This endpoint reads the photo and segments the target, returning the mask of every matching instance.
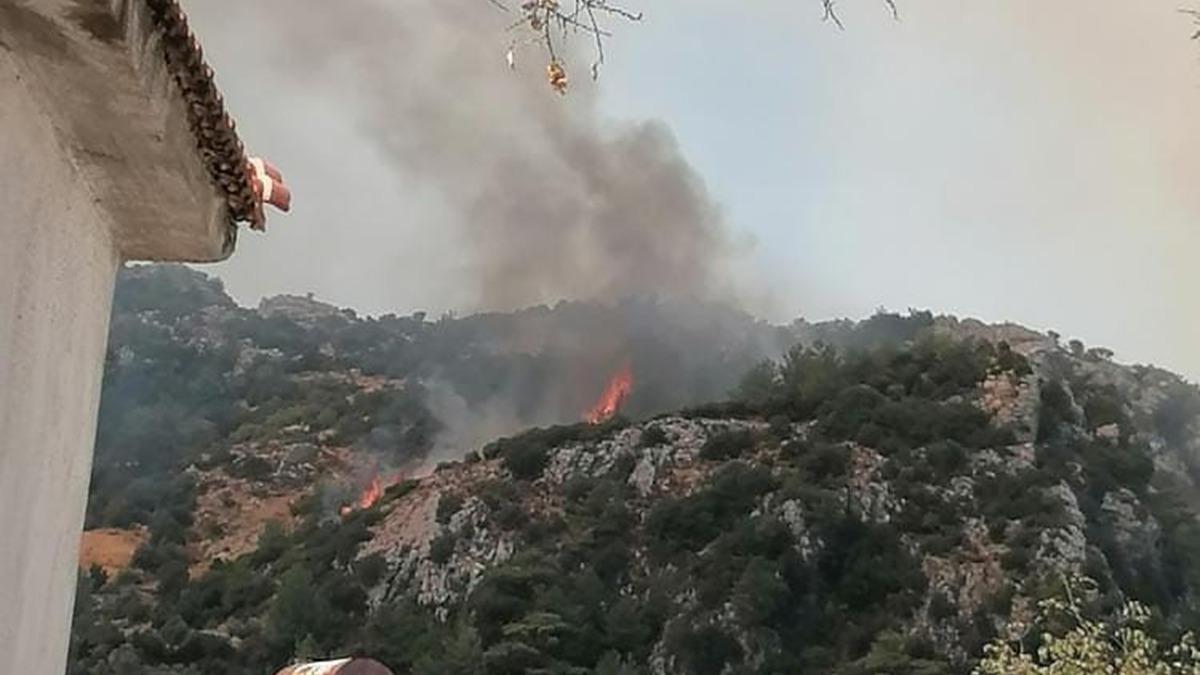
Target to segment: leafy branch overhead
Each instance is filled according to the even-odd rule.
[[[604,40],[612,35],[607,25],[613,19],[636,22],[643,18],[643,13],[606,0],[526,0],[515,10],[503,0],[488,0],[496,7],[506,12],[519,14],[520,18],[510,25],[509,30],[524,32],[524,39],[514,39],[507,56],[510,67],[515,67],[515,50],[520,43],[538,44],[548,54],[547,77],[552,89],[565,95],[569,82],[568,75],[559,56],[559,45],[575,34],[589,37],[594,45],[594,57],[591,67],[592,79],[597,78],[601,67],[605,62]],[[840,29],[845,28],[836,6],[836,0],[820,0],[823,12],[823,20],[834,24]],[[882,0],[894,18],[898,18],[898,9],[894,0]]]

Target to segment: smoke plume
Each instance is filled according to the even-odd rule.
[[[392,214],[398,227],[434,233],[448,244],[441,253],[453,255],[454,282],[467,288],[455,294],[458,309],[508,309],[567,298],[608,299],[644,293],[709,297],[724,285],[721,277],[728,248],[720,212],[697,175],[682,156],[669,130],[659,122],[608,124],[598,116],[593,85],[586,81],[591,54],[561,54],[574,81],[568,97],[554,95],[545,80],[546,55],[538,45],[516,44],[517,69],[510,71],[504,59],[509,40],[526,34],[504,32],[517,17],[483,0],[420,0],[405,3],[370,0],[258,0],[252,3],[218,0],[188,7],[204,25],[204,39],[223,45],[222,64],[238,67],[225,45],[233,35],[250,36],[272,58],[273,75],[344,95],[378,154],[394,174],[397,189],[437,201]],[[374,195],[298,195],[299,210],[307,199],[375,199]],[[409,274],[421,274],[425,261],[405,259]],[[350,164],[365,158],[345,157]]]

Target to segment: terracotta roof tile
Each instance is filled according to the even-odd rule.
[[[213,182],[225,194],[232,225],[242,222],[260,225],[255,216],[258,205],[247,169],[247,156],[234,121],[225,108],[223,98],[215,82],[213,69],[206,63],[201,46],[190,29],[185,12],[176,0],[145,0],[150,11],[151,18],[161,34],[161,44],[167,67],[185,101],[190,125],[205,166]]]

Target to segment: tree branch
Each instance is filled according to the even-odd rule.
[[[592,64],[592,79],[598,78],[601,65],[606,61],[604,39],[612,35],[604,25],[607,18],[631,22],[641,21],[644,14],[613,3],[621,0],[571,0],[570,10],[564,8],[564,0],[523,0],[519,7],[521,18],[510,26],[510,30],[524,29],[529,31],[533,42],[541,44],[549,57],[548,76],[551,86],[560,92],[565,92],[567,85],[566,71],[557,56],[556,39],[567,40],[572,33],[582,33],[591,37],[594,44],[595,57]],[[821,0],[824,21],[832,23],[840,30],[846,29],[836,8],[836,0]],[[899,20],[899,11],[895,0],[881,0],[894,19]],[[505,12],[512,11],[503,0],[487,0]],[[1200,26],[1200,14],[1195,13]],[[551,27],[557,27],[561,31],[553,31]],[[1200,39],[1200,28],[1196,37]]]

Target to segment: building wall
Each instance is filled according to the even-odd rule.
[[[219,137],[200,122],[224,124],[223,106],[194,45],[187,38],[163,36],[174,7],[161,16],[143,0],[0,0],[0,675],[61,675],[65,671],[78,551],[89,480],[114,275],[121,260],[214,262],[233,253],[230,198],[240,188],[216,174],[210,160],[218,139],[225,150],[240,155],[240,143],[231,130]],[[184,51],[171,60],[164,49],[168,42]],[[225,171],[242,179],[238,158]],[[196,119],[194,104],[211,114]],[[188,96],[178,82],[188,80]]]
[[[80,535],[86,500],[112,292],[118,256],[111,228],[71,161],[38,98],[29,92],[11,55],[0,45],[0,674],[61,675],[65,670]]]

